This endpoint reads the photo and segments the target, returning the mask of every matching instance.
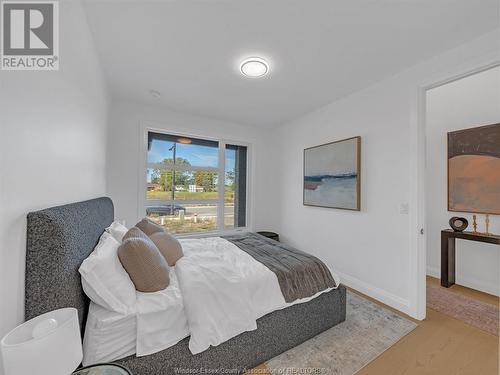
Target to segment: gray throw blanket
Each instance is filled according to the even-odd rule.
[[[292,302],[298,299],[310,297],[323,290],[337,286],[329,270],[324,263],[317,258],[311,255],[255,233],[244,233],[222,237],[234,244],[275,273],[278,279],[279,285],[286,302]]]

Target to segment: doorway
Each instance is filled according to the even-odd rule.
[[[473,213],[449,211],[448,178],[448,132],[500,123],[500,66],[495,65],[425,88],[422,106],[424,115],[423,137],[425,161],[423,190],[425,195],[423,211],[424,226],[426,230],[423,247],[425,251],[425,299],[427,307],[437,310],[485,330],[498,330],[498,324],[494,327],[482,318],[490,316],[493,320],[498,312],[498,297],[500,293],[500,253],[498,246],[470,241],[456,240],[456,284],[449,288],[445,288],[440,285],[441,263],[441,231],[450,228],[448,221],[453,216],[463,217],[469,222],[467,231],[472,230]],[[500,233],[500,217],[489,216],[489,231],[493,233]],[[486,219],[485,215],[476,214],[477,231],[485,232]]]

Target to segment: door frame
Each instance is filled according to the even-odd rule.
[[[410,274],[414,279],[410,281],[409,302],[410,315],[419,320],[425,319],[426,313],[426,277],[427,273],[426,254],[427,250],[426,241],[426,155],[426,119],[427,111],[426,104],[427,92],[432,89],[473,75],[496,67],[500,66],[500,58],[496,55],[487,54],[472,62],[470,61],[463,62],[454,67],[446,74],[440,74],[418,86],[417,90],[415,90],[412,111],[412,117],[410,133],[411,155],[410,165],[411,169],[410,207],[413,207],[410,216],[410,248],[411,252],[410,265]]]

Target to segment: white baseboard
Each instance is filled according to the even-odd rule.
[[[427,266],[427,275],[436,278],[440,279],[440,270],[438,268]]]
[[[356,278],[340,272],[335,272],[339,275],[341,283],[364,294],[377,300],[402,312],[406,314],[410,315],[409,301],[391,293],[379,288],[369,284]]]
[[[494,295],[499,296],[499,287],[493,283],[490,283],[472,278],[466,277],[459,277],[457,274],[456,280],[456,284],[458,284],[466,287],[484,292],[490,294]],[[427,275],[440,279],[440,269],[436,267],[427,266]]]

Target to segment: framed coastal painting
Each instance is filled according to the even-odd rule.
[[[303,197],[303,204],[309,206],[314,206],[352,210],[360,211],[360,167],[361,145],[361,137],[358,136],[305,149],[304,154]]]
[[[500,124],[494,124],[450,132],[448,134],[448,211],[454,211],[500,215]]]

